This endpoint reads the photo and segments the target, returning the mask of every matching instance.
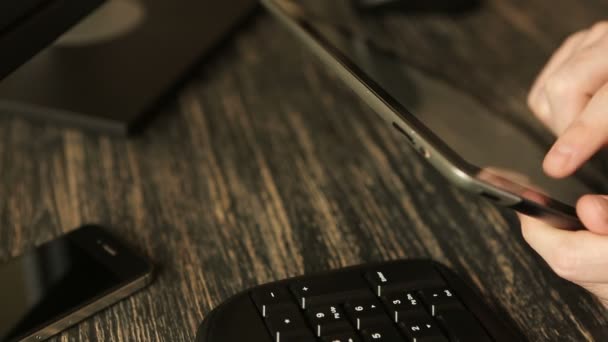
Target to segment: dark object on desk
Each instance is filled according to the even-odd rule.
[[[103,0],[74,0],[56,1],[34,0],[0,0],[0,80],[52,42],[63,33],[103,2]]]
[[[466,341],[520,341],[524,339],[507,319],[490,310],[465,283],[446,267],[429,260],[411,260],[352,267],[332,271],[319,275],[305,276],[259,286],[234,297],[218,307],[207,317],[199,329],[196,342],[227,342],[248,341],[252,342],[327,341],[355,342],[362,341],[415,341],[419,342]]]
[[[465,12],[479,8],[483,0],[355,0],[357,8],[368,11],[369,10],[377,11],[384,10],[397,10],[405,12],[439,12],[456,13]]]
[[[4,342],[12,341],[39,341],[50,337],[145,287],[152,280],[152,266],[128,247],[98,226],[88,225],[74,230],[67,234],[42,245],[29,253],[0,265],[0,303],[0,340]]]
[[[155,0],[121,1],[110,0],[55,45],[39,54],[0,83],[0,112],[67,124],[117,134],[126,134],[139,128],[151,108],[202,55],[217,45],[226,34],[258,4],[256,0],[235,0],[227,2],[206,0]],[[0,68],[14,68],[16,63],[23,63],[52,40],[39,38],[49,36],[46,25],[54,25],[65,30],[86,14],[98,0],[77,1],[55,0],[46,1],[0,0],[0,4],[4,3],[19,7],[35,2],[40,3],[39,21],[23,20],[12,26],[10,33],[16,29],[22,34],[9,36],[7,46],[5,34],[0,34],[0,50],[3,54],[16,48],[28,50],[5,66],[1,63]]]

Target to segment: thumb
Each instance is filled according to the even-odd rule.
[[[577,213],[582,222],[588,230],[594,233],[602,235],[608,235],[608,196],[602,195],[585,195],[577,202]]]

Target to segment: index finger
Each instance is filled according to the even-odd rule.
[[[545,172],[549,175],[556,178],[560,178],[568,176],[573,173],[595,154],[598,150],[604,146],[608,138],[608,83],[601,88],[589,102],[583,112],[564,132],[557,140],[545,158],[543,165]]]

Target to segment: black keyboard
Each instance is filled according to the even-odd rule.
[[[200,327],[197,336],[197,342],[391,342],[508,341],[512,342],[525,340],[509,320],[493,311],[483,303],[470,287],[444,266],[429,260],[408,260],[346,268],[317,275],[300,277],[259,286],[233,297],[218,307],[207,316]]]
[[[104,0],[0,0],[0,49],[2,57],[0,59],[0,80],[37,53],[43,49],[101,4]]]

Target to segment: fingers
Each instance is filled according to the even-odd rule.
[[[528,104],[535,114],[547,125],[551,124],[550,116],[551,114],[551,109],[545,90],[545,85],[548,77],[554,73],[565,61],[569,59],[572,55],[583,42],[587,34],[587,31],[581,31],[570,36],[554,54],[536,80],[530,92],[528,99]]]
[[[568,38],[556,52],[535,82],[528,99],[529,105],[539,119],[557,135],[561,135],[586,107],[593,96],[608,80],[608,60],[605,56],[608,49],[608,21],[603,21],[596,24],[591,28],[574,34]]]
[[[598,195],[585,195],[577,202],[577,213],[582,222],[587,229],[595,234],[604,235],[608,235],[608,196]]]
[[[545,172],[549,175],[556,178],[562,178],[572,174],[596,152],[605,145],[608,137],[608,84],[605,84],[593,97],[585,109],[570,125],[558,139],[545,158],[543,165]]]
[[[608,80],[608,58],[606,58],[606,51],[608,48],[608,44],[604,43],[599,45],[589,47],[579,51],[553,73],[548,79],[545,86],[545,91],[550,107],[552,129],[558,134],[562,133],[570,124],[576,116],[580,114],[594,95]]]
[[[581,44],[581,47],[585,47],[593,45],[604,37],[608,31],[608,21],[600,21],[592,26],[591,28],[585,31],[586,33],[584,38]]]
[[[536,219],[520,215],[523,236],[530,245],[549,265],[560,277],[581,284],[600,284],[608,282],[608,236],[597,235],[590,231],[567,231],[553,228]]]

